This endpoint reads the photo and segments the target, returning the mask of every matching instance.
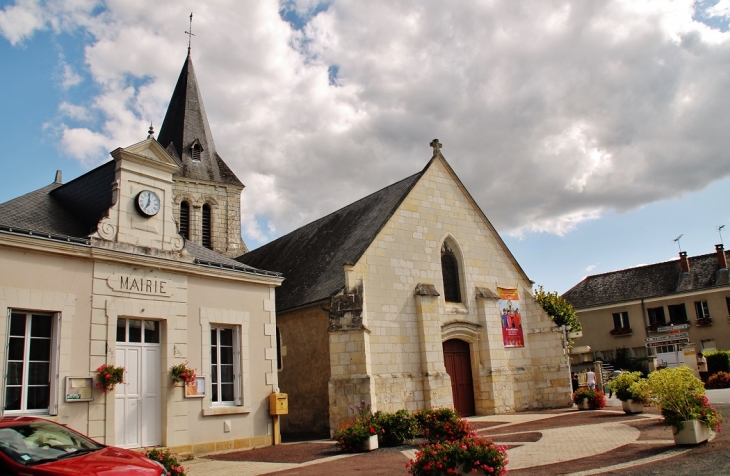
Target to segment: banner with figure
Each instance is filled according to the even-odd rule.
[[[499,306],[502,322],[502,326],[503,342],[505,347],[524,347],[524,341],[522,325],[522,319],[519,307],[519,297],[517,288],[507,288],[497,287],[499,298]]]

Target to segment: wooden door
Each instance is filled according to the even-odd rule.
[[[470,347],[467,342],[456,339],[444,341],[443,346],[444,359],[446,370],[451,379],[451,383],[454,406],[461,417],[470,416],[475,414],[475,407],[470,352]]]

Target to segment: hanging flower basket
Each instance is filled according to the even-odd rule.
[[[96,370],[97,375],[96,378],[96,387],[103,391],[105,394],[113,390],[116,385],[124,382],[124,375],[125,367],[117,367],[107,364],[99,366]]]
[[[187,386],[192,385],[196,383],[196,370],[188,367],[188,361],[185,361],[177,365],[171,367],[171,373],[172,383],[174,384],[179,382],[183,382]]]

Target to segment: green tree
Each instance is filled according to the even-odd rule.
[[[567,326],[570,332],[582,331],[582,327],[572,305],[555,292],[548,292],[544,290],[542,286],[538,286],[534,296],[537,301],[555,323],[558,326]]]

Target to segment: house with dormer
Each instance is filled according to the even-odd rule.
[[[274,440],[266,397],[277,390],[275,290],[283,281],[281,274],[246,265],[230,258],[247,251],[240,234],[240,195],[244,186],[216,152],[189,51],[157,141],[151,129],[146,140],[111,151],[111,160],[65,184],[59,171],[50,185],[0,204],[0,342],[0,359],[5,375],[0,396],[5,415],[39,415],[69,426],[105,444],[133,448],[163,445],[179,452],[198,453],[271,444]],[[124,367],[124,381],[107,394],[95,387],[96,369],[105,364]],[[197,378],[190,387],[172,383],[171,368],[182,363],[196,370]]]

